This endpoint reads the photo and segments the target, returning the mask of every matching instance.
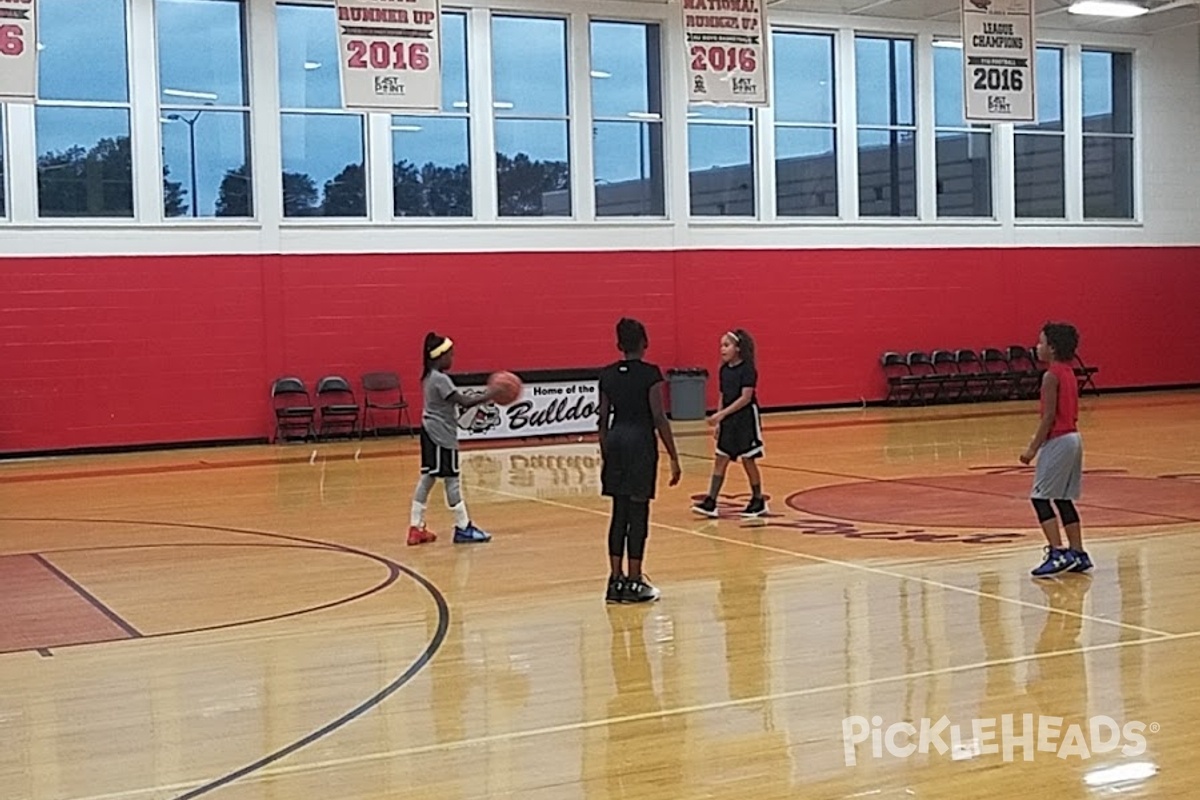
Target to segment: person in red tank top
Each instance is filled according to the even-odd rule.
[[[1052,425],[1047,437],[1047,441],[1069,433],[1077,432],[1078,402],[1078,386],[1072,365],[1060,361],[1054,360],[1049,363],[1048,372],[1054,375],[1057,383],[1057,390]],[[1044,392],[1040,401],[1042,417],[1047,415],[1047,398]]]
[[[1049,365],[1042,379],[1039,427],[1020,461],[1027,465],[1038,459],[1031,500],[1048,544],[1045,561],[1031,572],[1036,577],[1049,577],[1065,572],[1086,572],[1094,567],[1082,544],[1081,524],[1074,502],[1079,497],[1082,478],[1082,440],[1078,430],[1078,386],[1072,365],[1079,342],[1078,330],[1066,323],[1046,323],[1041,332],[1037,348],[1038,359]],[[1068,539],[1068,546],[1064,548],[1055,506]]]

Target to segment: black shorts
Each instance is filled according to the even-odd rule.
[[[658,451],[653,429],[644,429],[639,426],[616,426],[609,431],[606,438],[604,458],[601,475],[603,495],[613,497],[626,496],[648,500],[655,498],[658,468]]]
[[[444,448],[435,443],[422,428],[420,433],[421,453],[421,470],[422,474],[440,478],[453,478],[460,476],[459,453],[458,448]]]
[[[722,421],[719,429],[716,449],[716,453],[732,460],[761,458],[764,454],[764,444],[762,438],[761,423],[758,408],[751,406]]]

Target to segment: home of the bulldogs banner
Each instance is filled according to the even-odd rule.
[[[503,407],[490,403],[465,411],[459,418],[459,440],[488,440],[588,434],[597,432],[599,405],[598,378],[592,377],[563,380],[539,380],[535,378],[525,381],[521,396],[511,405]],[[484,380],[472,377],[456,379],[465,394],[483,392]]]

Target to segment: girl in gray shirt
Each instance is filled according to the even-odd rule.
[[[447,503],[455,517],[454,543],[484,543],[492,538],[472,522],[462,497],[457,430],[459,409],[471,408],[494,400],[495,394],[490,387],[480,395],[468,396],[459,391],[447,373],[452,367],[454,352],[453,343],[449,338],[431,332],[426,336],[423,351],[423,409],[421,435],[421,477],[414,496],[407,544],[414,545],[435,541],[437,536],[426,529],[425,514],[430,493],[437,479],[444,478]]]

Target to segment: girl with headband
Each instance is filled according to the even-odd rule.
[[[741,460],[750,484],[752,498],[740,515],[749,518],[764,516],[767,512],[757,460],[765,454],[759,409],[756,394],[758,376],[755,360],[755,343],[743,328],[727,331],[722,337],[720,347],[721,360],[720,379],[721,398],[720,409],[707,420],[716,430],[716,457],[708,494],[692,511],[705,516],[717,518],[717,498],[725,478],[726,471],[731,461]]]
[[[471,519],[462,496],[458,436],[458,408],[471,408],[494,400],[495,394],[491,388],[479,395],[467,396],[459,391],[448,374],[453,362],[454,346],[451,339],[431,332],[426,336],[423,351],[423,409],[421,435],[421,477],[417,485],[411,512],[410,527],[407,540],[409,546],[435,541],[437,536],[426,529],[425,514],[430,493],[438,478],[443,479],[447,503],[455,518],[454,543],[481,543],[490,541],[491,536],[476,526]]]

